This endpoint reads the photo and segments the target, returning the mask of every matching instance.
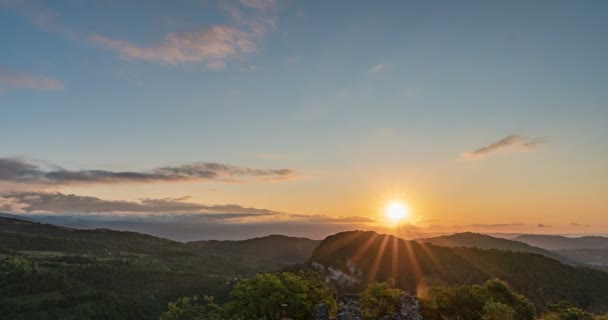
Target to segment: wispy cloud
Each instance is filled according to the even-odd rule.
[[[382,71],[387,67],[383,64],[377,64],[369,68],[368,72],[371,73],[377,73]]]
[[[540,144],[544,143],[544,140],[531,139],[527,138],[517,135],[510,135],[506,137],[488,145],[479,148],[469,152],[463,153],[462,156],[469,159],[479,159],[484,158],[495,152],[502,150],[521,151],[528,151],[536,149]]]
[[[57,33],[74,40],[79,38],[80,34],[76,31],[70,28],[63,23],[58,13],[50,9],[38,5],[28,0],[0,0],[0,6],[2,6],[17,13],[22,16],[31,24],[42,30],[49,32]]]
[[[256,44],[251,34],[230,26],[214,26],[207,29],[191,32],[170,33],[165,36],[163,42],[147,47],[139,46],[130,42],[115,39],[100,35],[94,35],[89,38],[92,42],[103,46],[120,54],[121,57],[129,60],[136,59],[172,64],[194,62],[205,62],[208,68],[216,70],[224,68],[226,64],[224,60],[244,54],[253,53],[256,49]]]
[[[111,36],[70,27],[62,21],[59,13],[26,0],[0,0],[0,5],[18,13],[33,25],[45,31],[59,34],[72,40],[101,47],[116,53],[125,60],[140,60],[170,65],[192,63],[201,63],[209,70],[220,70],[225,68],[231,59],[237,59],[242,60],[252,53],[258,51],[260,42],[269,31],[276,29],[278,22],[277,14],[278,6],[277,0],[242,0],[234,2],[220,2],[220,8],[229,15],[226,23],[220,23],[192,29],[188,31],[170,32],[163,35],[161,40],[150,44],[141,44]]]
[[[171,64],[196,63],[204,63],[207,68],[213,70],[220,70],[226,68],[228,60],[235,58],[241,58],[258,50],[259,41],[271,30],[275,28],[277,23],[276,12],[277,5],[276,1],[251,0],[242,0],[236,4],[222,4],[221,8],[230,15],[232,23],[221,25],[214,25],[194,31],[167,33],[159,43],[146,46],[102,35],[96,34],[89,37],[89,41],[102,46],[117,53],[123,58],[129,60],[141,60]]]
[[[223,181],[227,182],[246,181],[251,178],[259,180],[287,180],[296,176],[295,170],[287,169],[259,169],[247,167],[205,162],[192,163],[178,166],[169,166],[161,167],[148,171],[112,171],[95,169],[91,170],[70,170],[55,166],[44,167],[20,159],[8,158],[0,158],[0,182],[5,182],[29,184],[52,185],[87,184],[132,183],[173,182],[202,181]]]
[[[5,91],[19,89],[44,90],[60,90],[64,88],[63,82],[58,79],[44,76],[39,76],[22,73],[9,69],[0,67],[0,91]]]

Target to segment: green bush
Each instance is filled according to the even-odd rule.
[[[308,272],[301,272],[297,274],[285,272],[260,274],[248,279],[244,279],[237,283],[230,294],[231,300],[222,307],[223,317],[227,319],[234,319],[251,320],[256,319],[273,320],[285,317],[295,320],[308,320],[315,304],[320,303],[326,303],[331,312],[335,314],[337,307],[334,290],[329,287],[318,273]]]
[[[383,282],[369,284],[361,296],[361,309],[366,319],[374,320],[397,313],[400,308],[400,298],[404,293],[404,291],[395,287],[395,281],[392,279],[388,279],[387,281]]]

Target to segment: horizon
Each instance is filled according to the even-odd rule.
[[[53,224],[79,228],[99,227],[140,232],[172,239],[231,240],[276,234],[317,239],[346,230],[369,230],[406,238],[471,231],[486,234],[608,235],[608,105],[608,79],[606,2],[539,1],[532,3],[489,3],[481,0],[452,3],[389,1],[385,3],[259,0],[184,1],[179,5],[164,3],[0,0],[0,33],[4,41],[0,65],[0,145],[0,211]]]

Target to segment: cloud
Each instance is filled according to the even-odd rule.
[[[550,225],[546,225],[546,224],[539,223],[538,225],[537,223],[537,227],[542,228],[547,228],[551,227]]]
[[[0,5],[22,15],[28,22],[44,31],[56,33],[75,41],[101,47],[116,53],[125,60],[140,60],[170,65],[192,63],[202,63],[208,69],[217,71],[225,68],[231,59],[241,60],[251,53],[258,51],[259,44],[268,32],[275,29],[278,23],[277,13],[278,3],[274,0],[242,0],[234,2],[220,2],[220,9],[228,14],[228,20],[224,23],[218,23],[185,31],[169,32],[163,35],[161,40],[150,44],[140,44],[130,41],[98,33],[82,31],[82,28],[73,28],[63,23],[58,13],[50,9],[39,6],[27,0],[0,0]]]
[[[254,215],[274,215],[279,213],[269,210],[244,207],[235,204],[215,205],[205,205],[186,201],[189,197],[173,199],[169,198],[159,199],[142,199],[138,201],[106,200],[95,197],[71,194],[39,192],[8,192],[0,195],[0,211],[6,211],[16,213],[55,213],[70,214],[93,213],[167,213],[207,213],[206,217],[221,218],[214,214],[221,213],[225,217],[231,218],[240,217],[246,217]],[[231,215],[225,216],[226,212]]]
[[[576,223],[577,222],[574,222],[570,223],[570,226],[577,227],[591,227],[591,225]]]
[[[79,33],[63,24],[58,14],[54,11],[44,7],[38,6],[31,2],[26,0],[0,0],[0,5],[16,12],[22,16],[31,24],[45,31],[61,34],[66,37],[74,40],[80,37]]]
[[[383,64],[378,64],[373,66],[367,71],[370,73],[377,73],[382,71],[387,67]]]
[[[44,91],[52,90],[60,90],[64,88],[63,82],[55,78],[31,75],[0,67],[0,91],[16,89],[46,90]]]
[[[261,169],[206,162],[200,162],[176,166],[159,167],[150,171],[139,172],[133,171],[83,170],[70,170],[55,166],[47,168],[19,159],[9,158],[0,158],[0,182],[20,183],[42,185],[100,184],[117,183],[142,183],[165,182],[210,181],[222,181],[226,182],[247,181],[242,179],[253,178],[267,181],[278,180],[286,180],[296,177],[296,172],[290,169]]]
[[[489,228],[506,228],[513,227],[524,226],[527,224],[521,223],[501,223],[497,224],[471,224],[470,226],[474,227]]]
[[[276,14],[277,2],[268,0],[242,0],[233,5],[224,3],[219,6],[232,18],[232,23],[212,25],[198,30],[167,33],[161,41],[155,44],[145,46],[136,44],[131,42],[97,34],[89,36],[89,41],[118,53],[123,58],[129,60],[142,60],[169,64],[202,63],[210,70],[220,70],[225,68],[229,59],[242,58],[258,50],[259,41],[271,30],[276,28],[277,21]]]
[[[173,33],[166,34],[162,42],[148,47],[139,46],[130,42],[115,39],[100,35],[94,35],[89,38],[91,42],[101,45],[120,54],[122,58],[129,60],[137,59],[170,64],[197,62],[205,62],[208,69],[219,70],[226,66],[225,59],[251,53],[256,50],[256,44],[252,35],[236,28],[227,26],[212,26],[212,27],[197,31]]]
[[[524,151],[529,151],[537,148],[541,144],[545,142],[541,140],[536,140],[530,139],[517,135],[510,135],[498,141],[485,146],[466,153],[462,154],[463,157],[470,159],[480,159],[486,157],[495,152],[501,150]]]
[[[144,199],[137,201],[128,201],[106,200],[95,197],[70,194],[37,192],[14,192],[0,194],[0,211],[9,212],[41,222],[79,228],[107,228],[140,232],[182,241],[208,239],[241,239],[272,234],[285,234],[321,238],[339,231],[374,228],[376,221],[366,217],[342,217],[334,218],[323,215],[309,215],[285,213],[264,209],[246,207],[234,204],[216,205],[207,205],[190,202],[188,197],[173,199]]]

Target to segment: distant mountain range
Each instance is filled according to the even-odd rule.
[[[442,236],[417,240],[417,241],[431,243],[439,246],[450,247],[469,247],[483,249],[492,249],[519,252],[523,252],[540,254],[550,258],[564,262],[572,262],[566,258],[548,250],[532,246],[526,243],[508,239],[498,238],[483,234],[467,232],[450,235]]]
[[[312,266],[322,270],[345,290],[357,291],[370,282],[393,278],[399,287],[411,292],[417,292],[429,286],[442,285],[478,284],[494,277],[501,278],[528,297],[541,309],[548,303],[554,303],[564,300],[572,301],[589,310],[605,312],[608,308],[608,273],[587,268],[565,265],[556,260],[534,253],[494,250],[485,250],[467,247],[443,247],[422,241],[408,241],[393,236],[361,231],[353,231],[340,233],[327,237],[314,252],[310,262]]]
[[[608,249],[608,237],[596,236],[570,237],[555,235],[538,235],[521,235],[513,239],[514,240],[526,243],[533,246],[549,250],[564,250],[587,249]]]

